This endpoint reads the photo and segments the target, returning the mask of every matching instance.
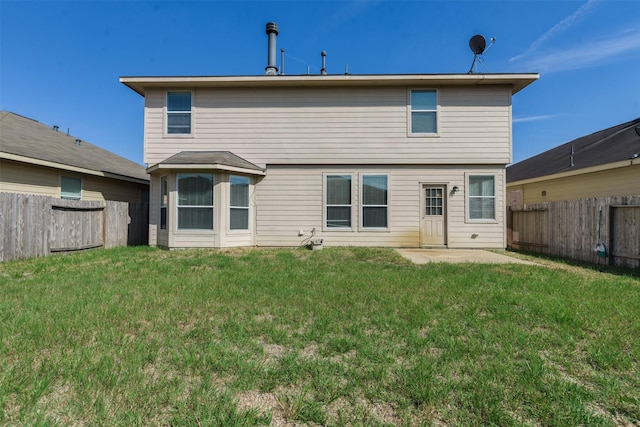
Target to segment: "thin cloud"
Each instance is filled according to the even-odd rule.
[[[565,50],[552,52],[536,56],[526,61],[522,65],[523,69],[529,69],[547,73],[588,68],[611,62],[624,56],[635,53],[640,56],[640,30],[636,29],[626,31],[622,32],[610,38],[592,42],[591,41],[588,47],[582,46],[575,46]]]
[[[535,121],[548,120],[554,118],[554,116],[552,115],[538,115],[536,116],[529,116],[525,117],[515,118],[512,121],[512,123],[516,123],[531,122]]]
[[[530,47],[521,54],[514,57],[509,60],[511,62],[519,60],[534,52],[558,34],[564,32],[582,17],[588,13],[600,0],[589,0],[572,14],[562,20],[532,43]]]
[[[326,19],[321,28],[318,35],[318,38],[334,31],[335,29],[340,27],[356,17],[363,14],[370,9],[376,7],[382,0],[352,0],[339,9]],[[328,2],[327,4],[332,4],[332,2]],[[342,3],[333,3],[337,5]]]

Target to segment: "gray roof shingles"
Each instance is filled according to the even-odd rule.
[[[35,120],[6,111],[0,111],[0,152],[56,163],[132,178],[149,181],[149,177],[143,166],[82,140],[80,144],[76,144],[76,137],[56,130]]]
[[[561,173],[571,170],[575,170],[632,159],[634,155],[640,154],[640,130],[636,130],[640,125],[640,118],[632,120],[576,139],[510,166],[506,170],[508,183]],[[573,166],[571,166],[571,160],[572,146],[573,148]]]
[[[183,151],[168,158],[161,162],[162,165],[181,164],[218,164],[233,167],[259,171],[264,171],[264,169],[228,151]]]

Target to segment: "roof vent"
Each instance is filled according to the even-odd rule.
[[[82,139],[76,138],[75,140],[75,144],[78,146],[80,146],[82,141],[80,140]]]
[[[575,153],[573,144],[571,145],[570,160],[570,167],[574,167],[575,166],[574,159],[574,155]]]
[[[321,53],[322,61],[322,66],[320,71],[321,75],[327,75],[326,64],[326,58],[327,54],[326,51],[322,51]]]
[[[59,126],[57,125],[53,125],[53,127],[52,127],[54,131],[58,132],[59,128]]]

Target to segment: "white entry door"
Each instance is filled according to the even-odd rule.
[[[428,185],[426,184],[422,186],[421,205],[421,222],[420,226],[421,232],[421,243],[423,246],[436,245],[446,245],[446,210],[445,186],[439,185]]]

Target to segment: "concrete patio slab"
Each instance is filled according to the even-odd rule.
[[[416,264],[424,264],[432,262],[463,263],[488,263],[497,264],[512,263],[534,265],[540,265],[532,262],[523,260],[504,254],[478,249],[395,249],[401,255]]]

